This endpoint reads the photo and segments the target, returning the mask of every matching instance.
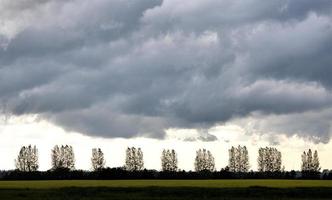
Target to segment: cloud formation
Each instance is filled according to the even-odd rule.
[[[57,124],[66,129],[94,136],[111,137],[131,137],[140,135],[144,136],[162,138],[166,129],[173,128],[191,128],[206,129],[217,124],[239,120],[244,124],[250,121],[257,124],[259,131],[292,135],[297,134],[304,137],[322,138],[318,141],[328,142],[330,135],[332,92],[332,67],[332,2],[328,0],[288,0],[268,1],[248,0],[244,1],[222,0],[194,0],[189,2],[177,0],[142,0],[138,1],[122,0],[76,0],[66,1],[44,0],[35,1],[29,0],[12,1],[6,0],[0,2],[0,109],[13,115],[36,114]]]

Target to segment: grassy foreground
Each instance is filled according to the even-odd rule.
[[[186,187],[211,188],[236,188],[259,187],[284,188],[288,188],[327,187],[332,187],[332,180],[52,180],[48,181],[0,181],[0,189],[20,189],[24,188],[31,189],[48,189],[68,187],[111,187],[115,188],[138,187]]]
[[[0,181],[0,199],[50,199],[54,200],[61,199],[147,199],[177,199],[181,200],[190,199],[235,199],[239,200],[246,199],[278,199],[287,200],[304,199],[308,200],[315,199],[332,199],[332,181],[322,180],[57,180],[55,181]]]

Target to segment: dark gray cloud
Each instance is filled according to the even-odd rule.
[[[271,115],[267,116],[262,114],[258,112],[253,114],[249,117],[240,119],[236,119],[231,122],[244,127],[248,134],[256,133],[264,135],[265,139],[273,143],[278,143],[280,142],[276,136],[278,134],[284,134],[288,135],[290,132],[294,135],[308,139],[315,142],[328,143],[330,138],[330,134],[332,129],[331,122],[332,112],[330,107],[329,109],[310,111],[299,113],[286,114],[276,115]]]
[[[331,70],[332,59],[330,55],[332,51],[332,2],[328,0],[284,0],[263,2],[258,0],[238,1],[195,0],[190,2],[175,0],[156,1],[152,0],[131,1],[113,0],[32,1],[24,0],[20,3],[5,1],[0,6],[0,22],[0,100],[1,110],[14,115],[37,114],[71,131],[78,131],[89,135],[107,137],[131,137],[137,135],[162,138],[166,128],[194,128],[205,130],[214,125],[221,123],[240,120],[243,127],[248,121],[259,125],[253,130],[268,132],[272,134],[282,133],[290,135],[297,134],[304,137],[320,138],[316,141],[328,141],[330,136],[330,121],[328,116],[332,115]],[[216,139],[203,130],[200,139],[207,142]],[[272,118],[279,123],[260,122],[264,117]],[[261,113],[259,117],[254,113]]]

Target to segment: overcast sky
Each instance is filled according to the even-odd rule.
[[[332,129],[332,0],[277,0],[273,1],[251,0],[18,0],[0,0],[0,155],[5,159],[0,164],[0,168],[13,168],[13,160],[21,145],[32,143],[39,144],[42,153],[41,168],[47,169],[50,163],[49,153],[54,144],[68,144],[76,145],[78,168],[89,168],[89,158],[92,147],[101,146],[109,157],[109,166],[123,165],[125,146],[143,146],[146,151],[147,167],[160,169],[159,156],[162,147],[175,148],[183,156],[182,169],[193,169],[193,162],[185,154],[194,156],[195,149],[205,147],[214,152],[218,169],[227,165],[227,149],[232,145],[242,144],[249,146],[252,170],[256,168],[257,147],[268,145],[278,147],[284,154],[284,164],[288,169],[300,167],[300,152],[308,148],[319,149],[323,167],[332,168],[328,153],[332,146],[330,141]]]

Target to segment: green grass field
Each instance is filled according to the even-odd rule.
[[[179,200],[194,199],[231,199],[242,200],[247,199],[252,200],[256,199],[258,200],[267,199],[278,200],[276,199],[287,200],[304,199],[308,200],[315,199],[332,199],[332,181],[322,180],[57,180],[55,181],[0,181],[0,199],[12,199],[16,200],[31,199],[50,199],[54,200],[63,199],[97,199],[101,200],[106,199],[165,199],[169,200],[174,199]]]
[[[12,189],[20,189],[24,188],[35,189],[48,189],[52,188],[75,187],[118,187],[122,188],[127,187],[188,187],[211,188],[235,188],[258,187],[284,188],[309,187],[332,187],[332,180],[55,180],[53,181],[0,181],[0,188],[5,189],[11,188]]]

